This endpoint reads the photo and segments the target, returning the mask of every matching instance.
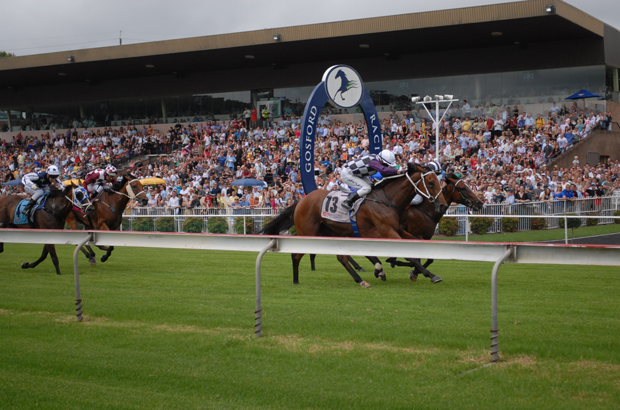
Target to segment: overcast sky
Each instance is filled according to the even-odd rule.
[[[511,1],[473,0],[443,0],[433,1],[411,0],[267,0],[263,1],[249,0],[140,0],[5,0],[1,6],[2,18],[0,25],[0,50],[12,52],[19,56],[34,54],[119,45],[119,31],[122,31],[123,44],[127,44],[237,32],[390,15],[503,3]],[[572,5],[616,28],[620,28],[620,0],[566,0]]]

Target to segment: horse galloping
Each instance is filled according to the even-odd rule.
[[[0,228],[7,228],[14,227],[18,228],[43,229],[63,229],[66,217],[73,210],[73,202],[67,195],[71,192],[74,187],[71,183],[63,190],[52,189],[46,199],[42,209],[34,211],[32,222],[16,223],[15,219],[15,212],[20,203],[26,199],[22,196],[18,195],[12,195],[0,197]],[[57,274],[61,274],[59,267],[58,259],[54,244],[46,244],[43,249],[43,253],[39,259],[32,263],[22,263],[22,269],[34,268],[43,261],[50,255]],[[0,253],[4,252],[4,243],[0,243]],[[92,213],[93,209],[88,207],[87,212]]]
[[[431,169],[412,163],[406,172],[397,177],[387,178],[377,185],[365,199],[357,214],[357,224],[361,237],[371,238],[414,239],[411,235],[401,229],[400,222],[407,206],[418,192],[430,201],[438,212],[445,212],[448,206],[443,196],[440,184],[436,175]],[[299,236],[317,236],[354,237],[351,224],[331,221],[322,217],[321,212],[323,201],[329,191],[315,190],[285,210],[277,217],[263,228],[262,233],[269,235],[276,235],[294,225]],[[337,255],[338,260],[361,287],[371,286],[360,277],[350,265],[346,255]],[[293,264],[293,284],[299,284],[299,263],[304,254],[292,254]],[[368,257],[372,262],[381,264],[377,258]]]
[[[425,200],[418,206],[409,207],[405,224],[402,228],[416,239],[430,240],[434,235],[437,225],[447,210],[443,212],[437,212],[429,201]],[[482,209],[483,203],[474,192],[463,180],[453,173],[450,173],[445,176],[446,186],[442,189],[444,197],[448,204],[455,203],[464,205],[476,211]],[[390,258],[385,261],[390,263],[392,267],[397,266],[414,267],[409,276],[412,281],[416,281],[419,273],[430,278],[433,283],[441,282],[441,278],[433,274],[426,269],[434,260],[429,258],[426,263],[422,266],[420,259],[404,258],[409,262],[401,262],[396,260],[396,258]]]
[[[121,225],[123,213],[130,199],[138,201],[143,206],[147,206],[148,200],[144,188],[140,181],[132,175],[128,174],[129,175],[120,177],[114,185],[111,192],[105,191],[95,200],[92,202],[94,209],[94,215],[90,217],[76,210],[70,213],[66,220],[69,226],[73,230],[78,229],[77,225],[78,221],[91,230],[116,230]],[[94,266],[96,264],[95,253],[89,245],[81,248],[82,251],[89,260],[90,264]],[[105,262],[110,256],[115,247],[107,247],[99,246],[100,249],[106,251],[106,254],[101,257],[101,262]]]

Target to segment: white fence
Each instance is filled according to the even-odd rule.
[[[578,265],[615,266],[620,265],[620,246],[549,245],[516,243],[476,243],[437,241],[422,241],[286,236],[228,235],[175,234],[99,231],[35,230],[19,230],[1,229],[0,242],[46,244],[62,244],[77,245],[73,256],[78,320],[82,315],[82,302],[79,281],[78,257],[79,249],[84,244],[102,246],[124,246],[150,248],[186,249],[259,252],[256,263],[256,288],[255,333],[260,337],[262,326],[261,293],[261,260],[266,252],[283,253],[308,253],[332,255],[349,255],[362,256],[369,255],[391,257],[425,258],[487,262],[495,262],[492,273],[492,362],[499,359],[497,315],[497,276],[500,265],[509,259],[512,263]]]

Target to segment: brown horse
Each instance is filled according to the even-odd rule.
[[[431,239],[435,231],[438,222],[444,214],[436,212],[434,208],[426,198],[419,206],[412,206],[408,207],[405,223],[401,227],[406,231],[417,239]],[[483,203],[465,182],[456,175],[452,173],[446,175],[445,180],[445,185],[442,190],[444,197],[449,204],[454,203],[461,204],[471,208],[477,211],[482,208]],[[410,272],[410,279],[413,281],[417,280],[418,273],[422,273],[434,283],[443,281],[439,276],[433,274],[425,269],[434,261],[430,259],[422,266],[419,259],[405,258],[408,262],[397,261],[397,258],[389,258],[385,261],[390,263],[392,267],[397,266],[404,266],[416,268]],[[349,257],[349,262],[353,267],[359,271],[366,271],[351,257]],[[385,273],[375,268],[374,275],[384,280]],[[314,255],[311,255],[311,269],[315,270],[314,261]]]
[[[403,228],[416,239],[430,240],[434,235],[437,225],[446,212],[438,212],[426,198],[420,206],[412,206],[408,208],[406,222]],[[478,211],[483,208],[483,203],[469,186],[461,179],[456,175],[451,173],[446,175],[445,180],[446,184],[442,190],[447,203],[454,203],[461,204]],[[390,263],[392,267],[397,266],[406,266],[416,268],[410,272],[410,279],[415,282],[419,273],[430,278],[434,284],[443,281],[439,276],[434,275],[426,269],[434,260],[429,258],[426,263],[422,266],[420,259],[404,258],[409,262],[401,262],[396,260],[396,258],[390,258],[385,261]]]
[[[14,217],[16,207],[26,198],[19,195],[0,196],[0,228],[5,228],[50,229],[64,229],[65,220],[67,216],[71,211],[73,207],[72,201],[68,196],[74,186],[69,184],[64,190],[51,190],[42,209],[35,211],[32,223],[20,224],[15,224]],[[32,263],[23,263],[21,268],[34,268],[39,264],[46,259],[48,254],[50,254],[57,274],[61,274],[59,267],[58,259],[54,244],[45,244],[42,255],[38,260]],[[4,244],[0,242],[0,253],[4,251]],[[92,212],[90,208],[87,212]]]
[[[145,193],[143,185],[133,175],[121,176],[113,187],[111,192],[105,191],[92,203],[95,211],[94,216],[90,217],[78,211],[74,211],[70,213],[66,220],[70,228],[74,230],[78,229],[77,222],[81,223],[91,230],[114,230],[118,229],[122,222],[122,216],[130,199],[138,201],[143,206],[147,205],[148,199]],[[80,248],[89,260],[90,264],[94,266],[96,264],[95,253],[89,246]],[[101,262],[105,262],[110,256],[115,247],[102,247],[98,247],[107,253],[101,257]]]
[[[440,183],[436,175],[428,168],[411,163],[405,174],[396,177],[386,178],[371,191],[357,213],[357,224],[361,237],[372,238],[413,239],[411,235],[401,229],[400,220],[404,215],[406,208],[417,192],[428,199],[437,212],[445,212],[448,207],[442,194]],[[294,225],[298,236],[321,236],[354,237],[353,231],[350,223],[340,223],[322,218],[321,209],[324,199],[329,192],[322,190],[315,190],[302,199],[283,211],[280,215],[264,227],[262,233],[269,235],[276,235]],[[357,283],[364,287],[370,287],[368,283],[361,278],[349,264],[347,255],[338,255],[337,258]],[[294,284],[299,284],[299,263],[304,254],[292,254],[293,266]],[[368,257],[374,263],[380,263],[378,258]]]

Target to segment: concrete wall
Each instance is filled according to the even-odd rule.
[[[581,166],[585,165],[588,151],[598,152],[603,156],[608,156],[612,160],[620,159],[620,132],[614,131],[613,132],[596,130],[588,137],[584,140],[570,148],[556,159],[547,164],[547,168],[557,165],[560,167],[572,167],[572,163],[574,156],[578,156],[580,161]]]

